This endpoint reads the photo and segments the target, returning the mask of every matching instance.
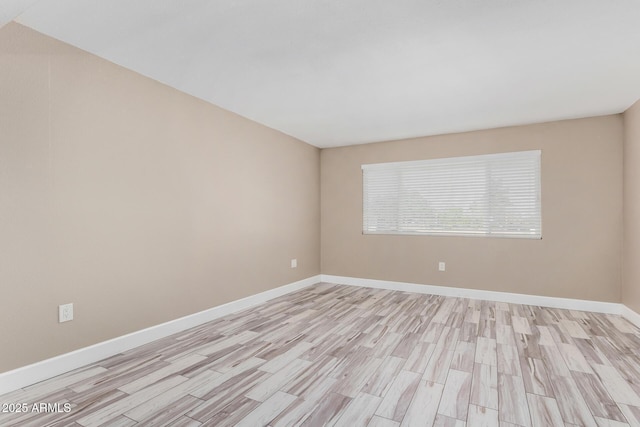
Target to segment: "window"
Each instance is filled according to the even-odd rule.
[[[540,150],[416,161],[362,165],[363,177],[363,233],[368,234],[402,234],[512,237],[541,239],[541,215]]]

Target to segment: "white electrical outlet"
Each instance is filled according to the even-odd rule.
[[[59,323],[65,322],[73,320],[73,303],[68,303],[70,304],[59,305]]]
[[[445,271],[446,267],[445,262],[442,262],[442,261],[438,263],[438,270],[441,271]]]
[[[291,259],[291,266],[292,270],[293,268],[297,268],[297,259]]]

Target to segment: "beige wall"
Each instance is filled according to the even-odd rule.
[[[319,274],[319,149],[194,98],[14,23],[0,29],[0,340],[0,372],[60,354],[292,282]],[[75,321],[57,324],[57,305],[74,302]],[[290,269],[290,258],[298,258],[298,269]]]
[[[623,125],[621,115],[558,122],[321,150],[321,246],[323,274],[561,297],[616,302],[620,302],[622,242],[622,151]],[[361,164],[480,154],[542,148],[542,178],[543,240],[462,237],[362,235],[362,189]],[[437,261],[446,261],[447,272],[437,272]]]
[[[622,296],[622,303],[640,314],[640,100],[628,110],[624,114],[624,128],[625,132],[624,143],[624,262]]]

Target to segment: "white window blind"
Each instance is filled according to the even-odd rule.
[[[541,239],[541,217],[540,150],[416,161],[362,165],[363,177],[363,233],[368,234],[411,234],[513,237]]]

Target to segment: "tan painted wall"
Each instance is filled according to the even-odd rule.
[[[292,282],[319,274],[319,149],[211,105],[14,23],[0,29],[0,372],[37,361]],[[57,305],[74,302],[75,321],[57,324]],[[298,269],[290,268],[290,258],[298,258]]]
[[[624,143],[624,262],[622,294],[622,303],[640,314],[640,100],[624,113],[624,128],[625,132]]]
[[[323,274],[561,297],[616,302],[620,302],[622,242],[622,152],[623,124],[621,115],[557,122],[322,150],[321,155],[321,246]],[[466,237],[362,235],[362,189],[361,164],[480,154],[542,148],[542,180],[543,240]],[[437,261],[446,261],[447,272],[437,272]]]

